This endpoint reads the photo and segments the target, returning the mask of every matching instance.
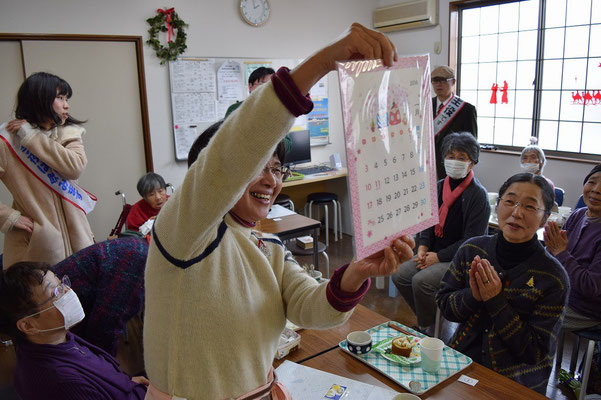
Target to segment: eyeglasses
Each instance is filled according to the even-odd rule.
[[[453,80],[454,80],[454,78],[450,78],[434,77],[436,78],[432,78],[431,81],[432,84],[439,83],[449,82]]]
[[[286,179],[290,176],[291,172],[289,168],[282,166],[270,167],[272,166],[268,166],[263,169],[262,173],[265,174],[270,173],[279,181],[285,180]]]
[[[539,208],[532,204],[522,204],[521,202],[517,202],[513,200],[500,198],[498,203],[507,208],[509,208],[514,209],[519,206],[526,212],[530,214],[535,214],[539,211],[545,211],[545,209],[543,208]]]
[[[37,305],[41,306],[46,304],[56,298],[59,297],[68,291],[71,287],[71,283],[69,277],[66,275],[64,275],[61,280],[61,283],[59,284],[53,289],[52,294],[48,299]]]

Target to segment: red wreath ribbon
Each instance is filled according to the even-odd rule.
[[[166,16],[166,22],[168,30],[168,42],[170,43],[172,42],[171,37],[173,33],[173,28],[171,24],[172,20],[172,15],[174,11],[174,7],[165,10],[163,9],[157,9],[157,12]]]

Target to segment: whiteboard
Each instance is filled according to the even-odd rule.
[[[207,128],[224,117],[229,106],[248,97],[248,77],[257,68],[262,66],[272,68],[276,71],[283,66],[293,68],[302,60],[294,59],[275,59],[204,57],[181,57],[174,61],[169,62],[169,73],[173,134],[176,160],[187,160],[189,149],[197,137]],[[308,115],[299,117],[296,121],[292,130],[312,129],[311,140],[312,145],[329,144],[329,128],[327,86],[327,78],[323,78],[310,92],[315,104],[314,111]]]

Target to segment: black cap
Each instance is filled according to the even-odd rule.
[[[583,185],[586,184],[586,183],[590,177],[592,175],[598,172],[601,172],[601,164],[597,164],[588,174],[585,178],[583,182]]]

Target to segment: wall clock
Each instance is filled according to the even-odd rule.
[[[262,25],[266,23],[270,15],[270,5],[268,0],[240,0],[240,10],[242,17],[244,21],[253,26],[257,27]]]

